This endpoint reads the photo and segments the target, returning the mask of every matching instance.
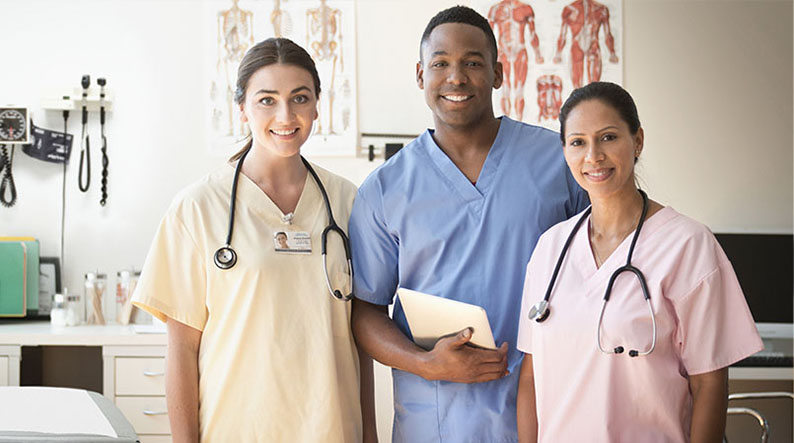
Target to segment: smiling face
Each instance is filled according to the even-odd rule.
[[[587,191],[591,199],[607,197],[626,191],[635,192],[636,186],[634,182],[634,164],[643,147],[643,131],[640,127],[635,134],[631,134],[628,123],[621,118],[619,113],[612,107],[598,99],[582,101],[571,110],[566,121],[564,153],[566,161],[574,177],[581,187]]]
[[[281,157],[290,157],[299,154],[300,148],[308,138],[311,132],[313,122],[317,117],[317,99],[313,86],[313,77],[307,70],[293,65],[273,64],[261,68],[250,77],[246,90],[245,101],[240,105],[242,121],[248,123],[252,133],[253,147]]]
[[[500,63],[494,65],[492,52],[485,34],[481,29],[472,25],[457,23],[446,23],[436,27],[422,46],[422,59],[417,65],[417,83],[420,89],[424,89],[425,99],[433,114],[437,130],[442,124],[451,127],[470,127],[487,121],[493,117],[492,90],[502,85],[502,68]]]
[[[289,247],[287,241],[287,237],[285,233],[278,233],[275,238],[280,248],[284,249],[288,249]]]

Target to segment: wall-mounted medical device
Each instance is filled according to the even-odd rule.
[[[28,108],[16,106],[2,106],[0,109],[0,144],[26,144],[30,142],[30,116]]]
[[[47,91],[41,100],[40,104],[41,108],[48,110],[65,111],[82,110],[84,103],[88,112],[100,112],[103,106],[106,113],[111,111],[114,95],[112,91],[98,84],[94,84],[85,89],[80,86],[72,88],[68,87],[58,88],[54,88]],[[84,92],[86,94],[85,101],[83,97]]]

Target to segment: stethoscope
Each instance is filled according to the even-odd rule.
[[[610,351],[603,348],[601,342],[601,335],[602,325],[605,309],[611,295],[612,288],[617,277],[624,272],[629,272],[635,275],[639,281],[644,299],[647,303],[653,325],[652,342],[649,349],[644,351],[630,350],[628,355],[632,357],[646,356],[653,352],[656,343],[657,331],[655,316],[650,300],[650,296],[645,278],[642,272],[631,264],[633,253],[648,211],[648,197],[644,191],[638,190],[643,200],[643,206],[641,216],[630,246],[626,264],[614,271],[609,280],[604,297],[597,328],[597,343],[600,351],[607,354],[620,354],[624,352],[624,347],[619,345]],[[576,233],[584,221],[590,214],[592,207],[589,207],[577,222],[567,239],[557,262],[543,300],[535,304],[530,310],[528,315],[530,320],[534,320],[539,323],[545,321],[550,313],[549,300],[563,261],[569,247]]]
[[[335,222],[329,200],[325,189],[321,181],[307,160],[301,156],[301,160],[317,185],[322,195],[326,208],[329,220],[328,224],[323,231],[321,237],[321,254],[323,258],[323,267],[329,292],[336,298],[348,302],[352,297],[352,288],[353,270],[348,237],[340,227]],[[327,265],[327,240],[329,232],[334,232],[341,236],[346,256],[351,293],[343,294],[339,289],[333,289],[329,276]],[[236,193],[239,177],[244,159],[250,151],[250,148],[241,155],[235,170],[231,192],[229,224],[226,243],[214,253],[214,262],[219,269],[227,270],[233,267],[237,261],[237,254],[231,246],[234,222]]]

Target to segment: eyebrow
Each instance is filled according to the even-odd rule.
[[[464,54],[464,56],[476,56],[484,58],[484,56],[481,52],[477,51],[469,51]],[[431,56],[446,55],[450,55],[445,51],[436,51],[431,54]]]
[[[616,126],[612,125],[605,127],[594,132],[602,132],[609,129],[620,129]],[[573,136],[577,136],[586,135],[583,133],[570,133],[569,132],[568,137]]]
[[[278,96],[279,92],[275,90],[269,90],[261,89],[256,92],[256,94],[266,93],[267,94],[274,94]],[[311,90],[306,86],[300,86],[300,87],[293,89],[290,93],[290,94],[294,94],[303,90],[305,90],[311,92]]]

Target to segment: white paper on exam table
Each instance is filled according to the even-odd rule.
[[[469,343],[481,347],[489,349],[496,349],[491,329],[486,312],[482,307],[403,288],[398,288],[397,292],[408,322],[415,343],[426,350],[430,350],[440,338],[454,334],[468,327],[473,327],[473,333]]]
[[[85,434],[106,436],[118,439],[118,435],[103,413],[86,391],[81,390],[45,387],[0,387],[0,430],[5,431],[32,432],[59,434]]]

